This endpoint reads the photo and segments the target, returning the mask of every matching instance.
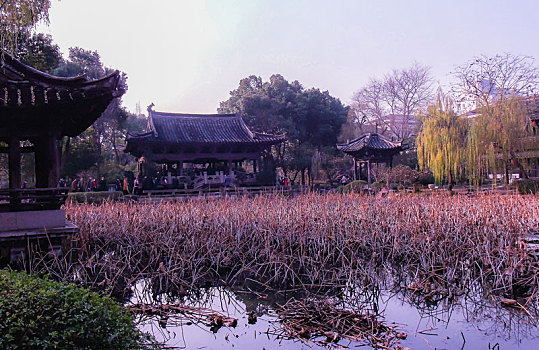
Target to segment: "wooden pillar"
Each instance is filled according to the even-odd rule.
[[[253,159],[253,173],[255,173],[256,175],[257,171],[257,160],[255,159]]]
[[[227,173],[229,176],[232,175],[232,162],[231,160],[227,160],[227,171],[228,171]]]
[[[43,137],[39,137],[33,140],[35,147],[35,170],[36,188],[44,188],[48,187],[48,178],[47,165],[48,161],[46,153],[46,146]]]
[[[178,176],[183,176],[183,161],[179,161],[177,166],[178,172],[177,171]]]
[[[392,167],[392,159],[391,159],[386,163],[387,169],[387,187],[389,190],[390,182],[390,175]]]
[[[9,158],[8,162],[9,174],[9,189],[21,189],[21,159],[20,140],[17,135],[11,135],[9,142]]]
[[[38,188],[57,187],[57,184],[59,177],[58,151],[55,133],[50,133],[47,135],[38,137],[35,141],[35,164],[36,186]]]
[[[357,164],[357,160],[354,158],[353,162],[354,164],[354,181],[358,180]]]
[[[367,180],[369,181],[367,181],[369,188],[371,185],[371,177],[370,164],[370,160],[367,160]]]
[[[171,167],[172,168],[170,164],[167,164],[167,182],[170,186],[172,183],[172,174],[171,169],[172,171]]]
[[[56,134],[50,133],[46,139],[47,149],[47,155],[49,164],[48,169],[48,187],[57,187],[59,178],[58,149],[56,138]]]

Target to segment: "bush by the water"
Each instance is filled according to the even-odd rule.
[[[434,184],[434,179],[433,174],[429,171],[422,171],[416,170],[404,165],[398,165],[390,170],[390,182],[395,184],[404,186],[421,185],[425,186],[429,184]]]
[[[2,270],[0,274],[0,349],[45,349],[49,348],[60,349],[143,349],[143,334],[136,328],[133,318],[110,298],[71,284],[57,282],[46,278],[42,279],[25,273]]]
[[[364,185],[368,184],[367,183],[367,182],[363,180],[355,180],[343,186],[340,186],[337,190],[338,193],[361,193],[364,188]]]
[[[521,179],[512,183],[512,188],[516,188],[519,193],[522,194],[536,194],[539,190],[539,180],[535,179]]]

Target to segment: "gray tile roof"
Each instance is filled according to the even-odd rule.
[[[154,143],[177,144],[220,144],[224,143],[243,144],[275,144],[284,141],[284,135],[271,135],[251,132],[244,122],[240,115],[232,114],[188,114],[160,112],[149,110],[148,133],[128,137],[128,141],[142,140]]]
[[[376,133],[367,133],[353,140],[347,144],[341,144],[337,145],[337,148],[342,151],[347,153],[360,151],[364,149],[379,150],[394,150],[402,148],[402,142],[397,142],[391,141],[387,138],[383,136]]]
[[[84,76],[70,78],[56,77],[37,70],[22,63],[0,50],[0,123],[13,125],[19,122],[19,116],[24,115],[25,119],[33,120],[38,124],[49,118],[57,125],[63,135],[73,136],[77,135],[93,123],[107,107],[113,98],[121,96],[124,91],[120,89],[119,82],[120,76],[118,70],[98,80],[89,80]]]

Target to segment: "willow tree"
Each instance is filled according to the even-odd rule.
[[[0,0],[0,42],[1,48],[13,53],[15,51],[18,39],[22,36],[28,37],[31,30],[39,21],[48,21],[48,14],[50,6],[50,0]]]
[[[435,104],[428,107],[427,114],[421,117],[423,124],[417,138],[417,146],[418,160],[421,168],[431,170],[437,184],[448,183],[451,190],[455,181],[462,178],[465,170],[466,154],[466,139],[468,126],[467,120],[458,116],[454,111],[453,106],[453,102],[450,98],[439,93]]]
[[[479,114],[475,119],[471,126],[468,138],[468,154],[470,158],[468,171],[470,179],[476,183],[480,182],[481,176],[488,172],[493,174],[504,173],[506,182],[509,180],[509,171],[513,166],[526,178],[526,165],[522,159],[523,153],[530,149],[533,145],[529,143],[529,126],[530,122],[528,109],[523,98],[514,96],[481,107],[477,110]]]

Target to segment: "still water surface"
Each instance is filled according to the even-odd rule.
[[[465,297],[451,304],[442,302],[435,306],[426,307],[414,304],[410,298],[400,293],[393,293],[382,291],[376,295],[377,306],[387,325],[396,325],[409,336],[405,339],[400,341],[400,345],[413,349],[539,349],[539,332],[537,319],[523,311],[501,307],[496,299],[489,300]],[[371,349],[366,345],[342,340],[336,345],[322,345],[312,341],[305,344],[298,340],[284,338],[277,315],[272,306],[273,302],[236,290],[221,288],[209,288],[196,298],[184,301],[187,305],[209,308],[238,319],[238,324],[235,328],[223,327],[213,334],[207,325],[177,320],[146,320],[140,326],[143,330],[151,333],[160,341],[165,342],[168,347],[183,349],[308,349],[347,348]],[[258,315],[256,324],[248,324],[247,312],[255,310]],[[131,302],[148,301],[148,297],[136,292]]]

